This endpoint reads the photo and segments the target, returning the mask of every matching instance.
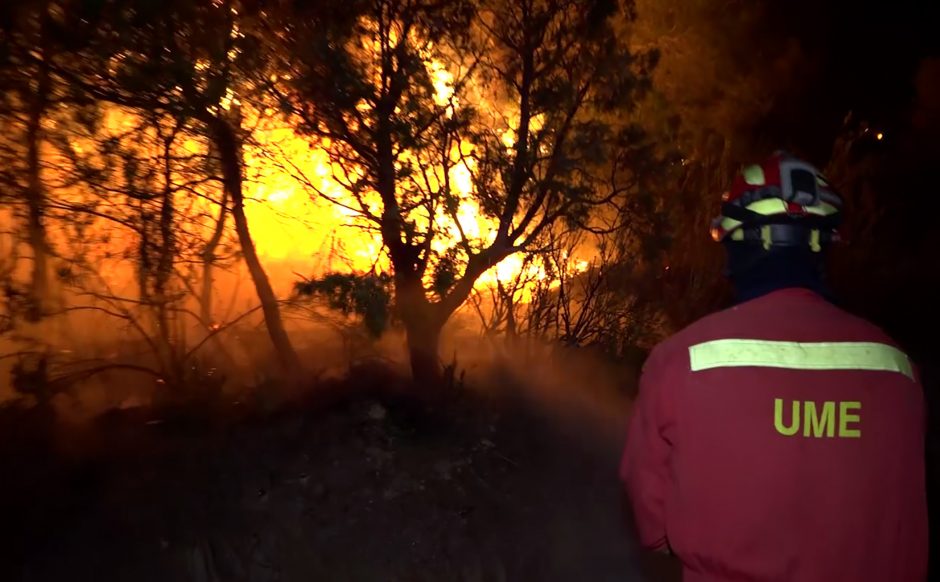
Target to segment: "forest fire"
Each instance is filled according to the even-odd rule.
[[[382,255],[383,244],[379,233],[364,229],[358,213],[353,207],[355,203],[333,177],[335,171],[325,150],[315,147],[289,130],[260,131],[259,146],[246,150],[246,172],[249,177],[247,212],[258,244],[259,252],[267,258],[299,265],[327,256],[329,260],[314,267],[319,273],[333,271],[369,272],[373,270],[388,271],[388,262]],[[461,229],[470,239],[485,241],[495,235],[496,221],[481,215],[474,199],[470,173],[461,161],[456,161],[456,166],[450,169],[450,180],[460,198],[456,216],[460,226],[447,224],[434,250],[443,251],[459,240]],[[521,275],[521,259],[507,258],[481,277],[478,285],[495,285],[498,278],[505,281]],[[313,189],[307,189],[291,170],[314,182]],[[318,191],[339,202],[333,203],[319,196]],[[471,147],[465,144],[464,155],[469,154]],[[437,220],[446,219],[439,214]]]
[[[923,580],[940,482],[935,332],[940,270],[931,267],[940,238],[934,176],[940,163],[940,38],[920,7],[800,0],[443,0],[0,0],[0,581],[307,582],[662,580]]]
[[[585,104],[578,101],[556,132],[546,111],[524,113],[529,106],[497,93],[487,96],[482,83],[453,62],[423,35],[382,28],[366,17],[362,36],[342,50],[384,52],[395,44],[412,45],[427,85],[402,98],[394,113],[406,107],[420,113],[410,129],[387,144],[376,138],[375,128],[384,123],[365,94],[348,109],[331,94],[303,96],[299,105],[286,98],[307,64],[298,63],[294,72],[263,72],[266,94],[250,88],[258,82],[236,77],[215,89],[213,75],[244,57],[247,35],[235,5],[213,3],[210,12],[199,17],[218,18],[220,38],[231,44],[217,62],[201,54],[190,59],[192,79],[167,79],[166,93],[153,96],[149,107],[122,83],[142,54],[121,46],[102,54],[109,78],[85,86],[96,102],[55,96],[35,116],[44,134],[32,136],[36,154],[29,169],[33,185],[23,205],[7,216],[11,230],[28,231],[26,260],[14,260],[10,273],[24,290],[14,307],[32,313],[23,320],[55,319],[88,323],[94,317],[123,319],[120,332],[152,346],[156,367],[150,369],[161,384],[180,384],[185,362],[211,338],[217,347],[230,326],[256,311],[267,329],[281,364],[290,376],[299,374],[298,360],[281,316],[299,281],[345,274],[355,278],[386,277],[393,281],[396,312],[404,326],[414,371],[437,374],[437,346],[444,323],[476,293],[473,310],[486,330],[503,301],[513,311],[524,310],[538,288],[549,292],[589,267],[576,242],[548,244],[541,259],[529,249],[557,236],[559,222],[620,197],[590,184],[597,169],[566,161],[565,140],[576,138],[572,122]],[[63,83],[73,74],[64,62],[48,80]],[[529,140],[541,142],[532,161],[524,161]],[[381,73],[404,78],[413,73],[402,70]],[[515,165],[512,176],[495,169]],[[341,132],[322,123],[340,123]],[[41,330],[34,341],[48,342]],[[389,184],[385,164],[394,170]],[[413,131],[429,132],[419,141]]]

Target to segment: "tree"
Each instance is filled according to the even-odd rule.
[[[817,72],[792,35],[794,29],[780,26],[780,14],[775,14],[772,2],[735,0],[720,4],[704,0],[673,2],[658,0],[637,0],[637,21],[632,42],[638,49],[657,50],[663,55],[653,76],[652,97],[641,106],[638,118],[645,128],[659,136],[662,147],[676,152],[675,162],[665,173],[656,193],[663,206],[663,232],[669,234],[660,241],[660,268],[649,281],[647,292],[660,304],[673,329],[681,328],[721,305],[728,296],[720,274],[723,262],[722,246],[709,243],[709,223],[719,211],[721,193],[728,187],[735,172],[743,163],[752,163],[789,143],[778,139],[799,140],[792,132],[773,131],[772,118],[801,96]]]
[[[220,259],[220,249],[226,232],[226,228],[229,211],[229,189],[222,188],[222,197],[218,205],[218,213],[213,226],[211,237],[205,243],[200,254],[200,258],[202,262],[201,283],[201,290],[199,294],[200,315],[203,322],[211,328],[215,320],[213,313],[213,293],[214,271]]]
[[[494,0],[441,2],[437,0],[377,0],[360,5],[355,27],[331,32],[320,27],[321,13],[295,12],[283,28],[281,53],[289,56],[290,90],[279,95],[287,113],[303,121],[298,128],[331,154],[335,179],[346,188],[347,197],[317,193],[356,212],[365,226],[381,236],[393,271],[396,312],[406,331],[412,371],[418,383],[437,383],[440,373],[438,343],[445,321],[467,300],[479,276],[511,254],[532,250],[546,231],[589,226],[591,211],[613,205],[634,187],[629,157],[621,154],[631,135],[623,121],[647,86],[646,78],[655,61],[650,55],[633,56],[614,32],[613,19],[630,17],[613,2],[598,0]],[[467,214],[476,214],[485,225],[479,235],[473,233]]]
[[[258,82],[266,73],[263,56],[254,36],[245,34],[240,28],[250,19],[240,12],[242,4],[234,0],[181,0],[157,4],[128,0],[87,1],[69,12],[71,31],[84,45],[81,58],[58,72],[90,98],[146,113],[164,113],[180,120],[209,144],[217,158],[228,210],[221,210],[215,232],[204,249],[205,265],[212,265],[225,215],[231,214],[242,253],[260,301],[266,327],[283,369],[293,378],[300,376],[301,364],[283,324],[278,300],[257,253],[245,211],[243,148],[250,131],[245,127],[246,116],[252,111],[250,98]],[[212,277],[207,267],[205,276]]]
[[[205,208],[216,205],[210,194],[217,189],[206,169],[209,161],[204,153],[192,150],[192,137],[184,120],[160,112],[140,115],[105,104],[89,103],[79,107],[71,107],[55,114],[57,131],[49,138],[55,149],[49,153],[58,166],[49,172],[48,187],[59,194],[49,205],[51,216],[57,219],[61,255],[64,261],[59,277],[73,299],[63,312],[90,310],[124,320],[153,351],[159,376],[172,387],[181,387],[188,376],[186,330],[194,318],[210,333],[210,324],[186,306],[199,272],[189,267],[202,259]],[[130,291],[120,284],[120,272],[128,265],[136,284]]]
[[[651,290],[659,285],[657,255],[647,256],[642,247],[655,235],[648,233],[658,224],[650,219],[644,226],[640,213],[630,213],[628,225],[623,225],[593,242],[584,231],[551,237],[539,252],[528,254],[520,271],[504,279],[499,277],[494,287],[475,290],[471,300],[486,336],[503,336],[510,346],[522,338],[534,341],[536,346],[551,345],[593,349],[614,360],[631,360],[651,347],[663,334],[667,312],[661,302],[653,299]]]
[[[355,315],[361,317],[363,328],[374,340],[380,336],[389,326],[390,278],[380,274],[365,275],[331,272],[319,278],[307,280],[297,284],[296,288],[301,295],[323,300],[328,307],[346,316]]]
[[[36,0],[12,4],[4,10],[0,32],[0,89],[5,94],[0,100],[0,116],[5,120],[3,136],[0,140],[0,158],[5,168],[5,182],[13,193],[14,208],[23,210],[22,220],[25,225],[25,242],[29,248],[32,262],[25,314],[29,320],[38,320],[47,309],[50,291],[49,262],[51,251],[46,230],[45,218],[47,198],[43,182],[41,152],[45,138],[43,125],[54,96],[53,77],[49,69],[59,47],[56,39],[57,25],[52,14],[55,3],[50,0]]]

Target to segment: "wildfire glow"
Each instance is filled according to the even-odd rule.
[[[254,127],[251,144],[244,147],[245,207],[254,244],[279,290],[287,293],[299,273],[306,275],[337,271],[391,270],[379,234],[365,222],[340,180],[352,170],[332,162],[327,151],[294,132],[272,109],[254,111],[242,104],[234,91],[228,90],[217,109],[233,113],[236,107],[245,118],[244,127]],[[450,187],[460,200],[453,217],[440,208],[433,219],[437,235],[431,250],[442,255],[464,236],[479,247],[491,243],[496,231],[497,221],[483,215],[473,195],[473,175],[468,156],[474,145],[464,142],[454,147],[447,176]],[[107,109],[98,134],[70,139],[73,152],[94,157],[98,141],[104,136],[120,136],[144,155],[153,155],[154,146],[138,145],[137,140],[159,142],[159,128],[146,129],[144,134],[132,133],[141,118],[126,110],[115,107]],[[520,277],[528,281],[545,280],[546,273],[519,254],[510,256],[482,275],[476,284],[485,288]],[[96,227],[109,231],[94,251],[106,259],[134,253],[135,244],[130,231],[124,231],[105,221]],[[450,115],[460,105],[455,96],[454,77],[444,66],[432,61],[429,66],[438,106],[447,107]],[[203,199],[195,197],[177,210],[201,216],[207,239],[219,209],[209,198],[221,196],[217,191]],[[204,139],[195,135],[179,139],[178,151],[192,157],[209,153]],[[512,147],[516,130],[505,116],[494,110],[491,114],[500,119],[506,131],[499,133],[506,147]],[[52,167],[69,163],[62,153],[52,148],[45,154]],[[443,169],[430,177],[431,188],[441,188],[444,181]],[[366,197],[367,209],[374,214],[382,213],[379,203]],[[426,222],[428,218],[417,213],[407,218]],[[586,269],[586,262],[571,265],[577,272]],[[536,129],[543,120],[536,118],[531,121]],[[207,64],[197,62],[197,70],[203,70]],[[86,194],[74,192],[76,202]],[[112,277],[118,277],[116,270],[108,269]],[[130,283],[131,275],[120,275]],[[112,206],[114,212],[122,212],[118,206]],[[63,193],[66,198],[73,195],[70,191]]]
[[[286,165],[313,181],[315,189],[335,200],[346,200],[352,208],[356,206],[334,177],[346,170],[332,166],[326,151],[311,146],[310,142],[287,129],[262,130],[260,149],[246,151],[247,174],[252,177],[249,196],[254,202],[245,205],[259,252],[267,259],[287,262],[308,261],[325,250],[337,234],[341,240],[342,256],[321,265],[321,269],[365,271],[377,267],[388,269],[387,260],[379,257],[383,245],[378,234],[358,228],[364,225],[354,209],[318,199],[288,171],[278,166]],[[448,177],[451,187],[461,199],[455,217],[446,216],[442,209],[434,218],[439,234],[431,248],[437,252],[444,252],[463,236],[485,244],[491,241],[497,226],[496,221],[483,216],[473,196],[472,171],[465,160],[472,151],[472,144],[462,143],[453,153]],[[435,101],[440,106],[447,106],[450,114],[459,104],[454,95],[454,77],[444,66],[434,60],[429,65],[436,94]],[[522,256],[510,256],[480,278],[477,285],[488,286],[520,276],[523,266]],[[270,163],[271,150],[285,157],[286,164]],[[503,136],[504,143],[511,148],[514,131],[510,126]],[[545,279],[544,273],[526,273],[529,278]],[[537,119],[532,122],[537,127],[541,120]],[[437,182],[444,181],[441,175],[436,177]],[[369,210],[378,213],[377,205]],[[415,216],[419,221],[427,218]]]
[[[286,171],[271,163],[266,154],[257,150],[249,150],[245,158],[248,175],[253,177],[247,189],[250,202],[246,203],[246,209],[259,253],[268,261],[281,261],[309,269],[312,259],[320,256],[318,271],[335,270],[367,271],[375,267],[388,270],[387,258],[380,257],[383,246],[379,234],[363,231],[361,220],[354,210],[312,197],[312,193]],[[441,233],[431,247],[441,253],[461,238],[460,231],[471,240],[490,242],[495,234],[497,221],[483,216],[471,195],[473,189],[471,172],[464,162],[458,162],[450,171],[450,183],[462,198],[456,213],[457,224],[442,211],[437,218]],[[340,200],[347,196],[341,185],[333,179],[334,172],[326,152],[321,149],[310,148],[307,141],[294,135],[288,129],[266,133],[266,141],[291,158],[290,162],[308,178],[317,180],[316,188]],[[547,276],[541,268],[531,263],[526,268],[529,272],[523,273],[524,259],[521,253],[508,257],[480,277],[476,286],[485,287],[494,286],[500,281],[506,282],[522,275],[529,280],[544,280]],[[579,261],[571,266],[579,273],[587,268],[587,261]],[[339,250],[336,255],[323,260],[324,251]]]

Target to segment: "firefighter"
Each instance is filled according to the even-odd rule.
[[[779,152],[762,164],[749,166],[736,177],[713,226],[712,237],[726,246],[729,276],[739,299],[734,307],[702,319],[655,348],[645,364],[619,470],[641,547],[675,557],[685,581],[920,582],[926,578],[927,518],[924,455],[925,411],[921,384],[911,361],[883,331],[831,304],[821,270],[826,249],[836,238],[843,202],[813,165]]]

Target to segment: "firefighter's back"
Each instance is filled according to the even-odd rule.
[[[688,569],[685,580],[898,581],[923,580],[926,563],[926,509],[923,461],[923,393],[908,359],[880,329],[835,307],[811,291],[787,288],[701,320],[660,347],[659,360],[668,363],[675,420],[672,466],[675,485],[666,498],[668,539]]]

